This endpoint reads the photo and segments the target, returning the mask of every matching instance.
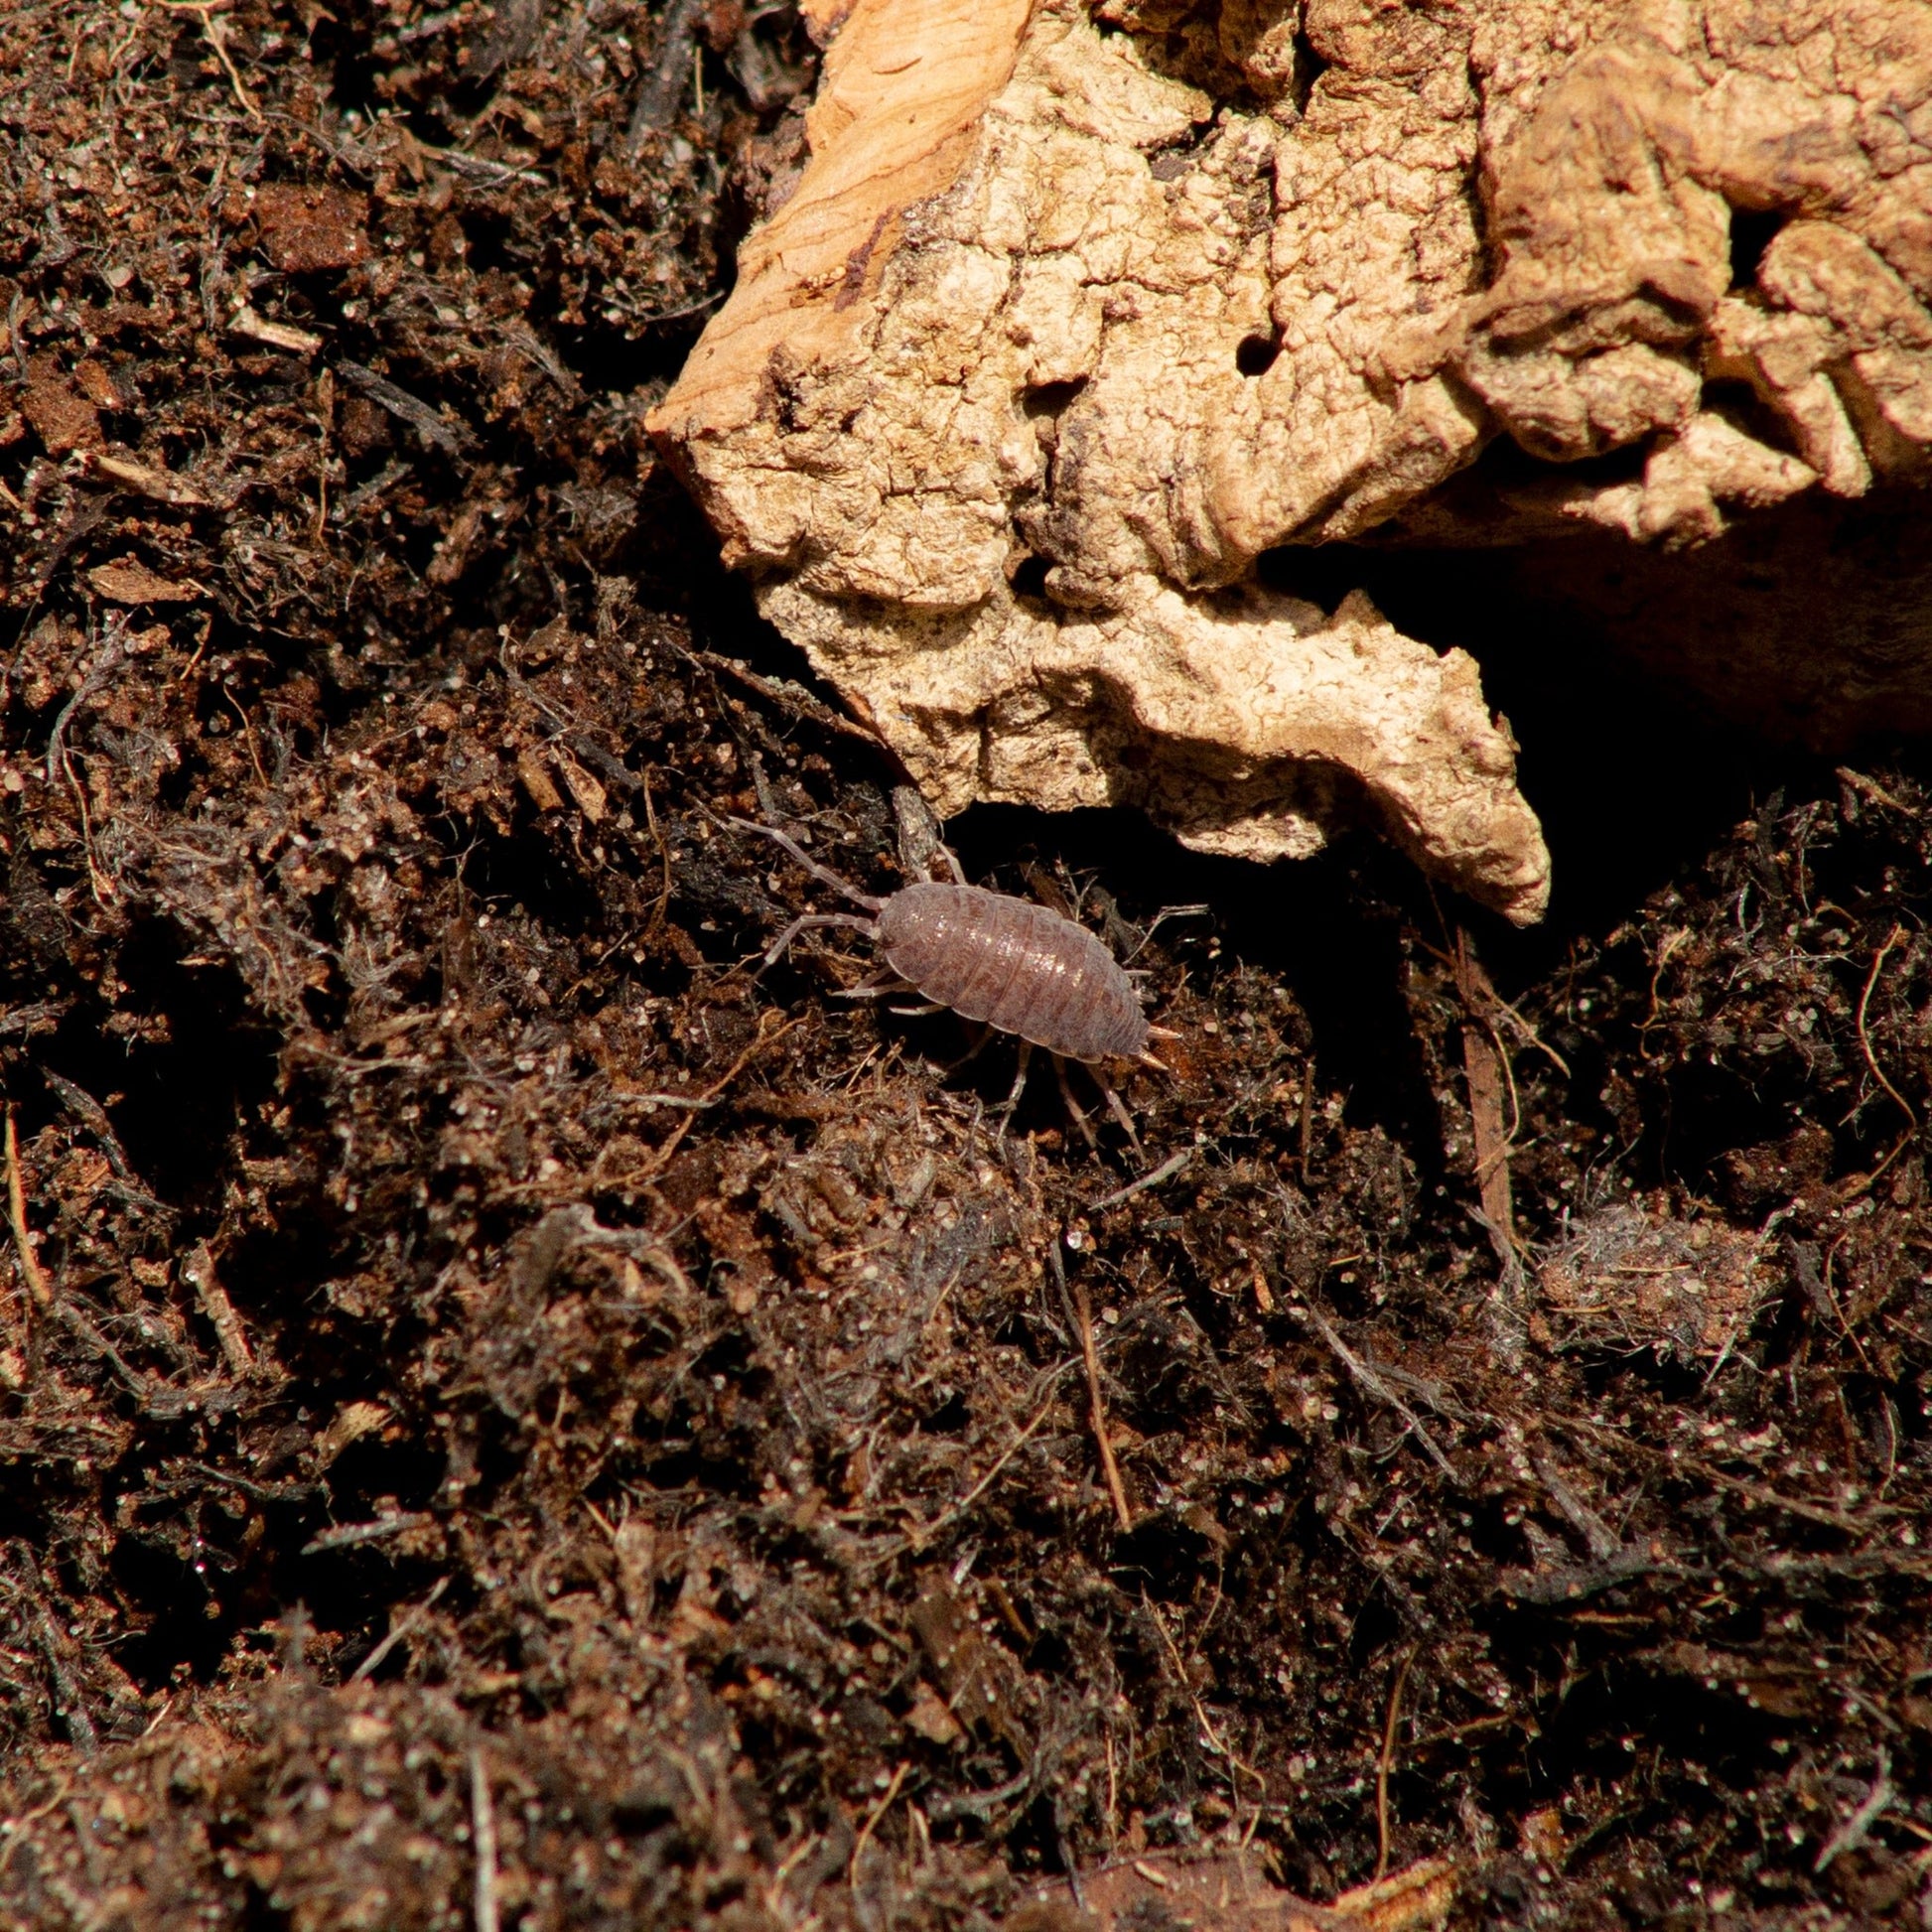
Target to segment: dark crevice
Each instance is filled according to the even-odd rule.
[[[1729,238],[1730,286],[1733,292],[1753,288],[1764,253],[1789,218],[1787,210],[1734,208],[1730,212]]]
[[[1031,385],[1024,392],[1022,402],[1024,413],[1031,419],[1054,417],[1064,412],[1087,386],[1087,377],[1076,377]]]
[[[1238,344],[1235,354],[1236,367],[1246,377],[1258,377],[1271,368],[1279,357],[1281,346],[1280,333],[1268,335],[1253,334],[1245,338]]]
[[[1029,554],[1012,570],[1009,581],[1014,595],[1021,598],[1043,599],[1046,594],[1046,581],[1050,565],[1046,558],[1036,554]]]

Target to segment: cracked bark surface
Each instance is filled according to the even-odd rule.
[[[1331,824],[1367,809],[1428,869],[1521,921],[1547,900],[1549,858],[1470,659],[1396,633],[1359,595],[1330,615],[1263,588],[1268,552],[1316,543],[1530,545],[1606,532],[1629,552],[1690,550],[1794,500],[1915,491],[1932,448],[1932,13],[1920,0],[1479,0],[1451,12],[1374,1],[1173,0],[859,0],[832,37],[797,189],[745,243],[738,286],[651,423],[778,626],[877,723],[944,813],[977,799],[1142,806],[1193,845],[1260,858],[1309,852]],[[1816,624],[1756,625],[1751,650],[1710,648],[1726,628],[1723,598],[1646,638],[1664,666],[1821,739],[1876,718],[1932,725],[1932,633],[1923,599],[1865,655],[1857,610],[1826,647]]]

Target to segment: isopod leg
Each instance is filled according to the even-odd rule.
[[[916,992],[916,988],[901,979],[868,984],[854,989],[833,992],[832,998],[855,1002],[891,999]],[[948,1011],[947,1007],[937,1003],[923,1003],[912,1006],[889,1008],[892,1013],[904,1017],[926,1017]]]
[[[895,977],[882,981],[870,982],[854,989],[836,991],[829,996],[836,999],[858,1002],[898,997],[913,989],[902,979]]]
[[[1023,1095],[1028,1075],[1032,1048],[1029,1042],[1022,1039],[1019,1043],[1016,1077],[1011,1090],[1000,1111],[999,1141],[1004,1144],[1007,1129]]]
[[[1087,1116],[1075,1100],[1067,1075],[1065,1061],[1060,1055],[1054,1054],[1053,1060],[1058,1086],[1067,1112],[1091,1150],[1098,1152],[1098,1142]]]
[[[808,928],[837,926],[855,929],[868,934],[874,931],[874,920],[852,914],[810,914],[797,917],[783,930],[766,951],[763,961],[765,967],[772,965],[782,956],[800,933]]]

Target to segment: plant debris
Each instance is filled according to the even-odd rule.
[[[1011,1047],[864,1000],[865,949],[822,934],[757,970],[810,887],[715,818],[782,820],[867,891],[890,892],[925,861],[898,767],[754,617],[641,429],[711,303],[817,57],[792,9],[640,5],[100,8],[70,0],[0,15],[10,193],[1,223],[0,1059],[10,1212],[0,1284],[0,1925],[990,1928],[1124,1919],[1143,1932],[1242,1909],[1281,1926],[1333,1906],[1360,1924],[1915,1924],[1929,1877],[1932,1253],[1924,1174],[1932,1104],[1932,788],[1923,757],[1754,767],[1707,838],[1699,819],[1529,936],[1483,918],[1462,938],[1401,859],[1355,839],[1281,874],[1188,854],[1126,816],[976,813],[947,828],[970,879],[1041,899],[1105,937],[1179,1041],[1126,1087],[1145,1154],[1107,1123],[1090,1151],[1040,1082],[1000,1132]],[[1494,1063],[1516,1268],[1491,1243],[1467,1070],[1472,1032]],[[1586,843],[1547,768],[1525,765],[1560,854]],[[1601,1284],[1641,1265],[1663,1285],[1616,1305]]]

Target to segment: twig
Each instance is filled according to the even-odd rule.
[[[691,1283],[665,1244],[673,1230],[662,1235],[645,1230],[606,1226],[598,1222],[593,1207],[581,1202],[553,1209],[538,1226],[537,1238],[540,1242],[551,1232],[559,1243],[554,1259],[559,1260],[569,1244],[613,1249],[652,1268],[676,1294],[690,1295]]]
[[[1239,1772],[1252,1777],[1258,1789],[1258,1802],[1266,1804],[1268,1789],[1267,1780],[1257,1767],[1239,1756],[1215,1727],[1191,1682],[1183,1660],[1162,1613],[1142,1585],[1141,1601],[1162,1639],[1180,1687],[1190,1703],[1205,1746],[1228,1764],[1237,1813],[1240,1805]],[[1146,1873],[1148,1868],[1137,1863],[1136,1868]]]
[[[1911,808],[1870,778],[1846,765],[1837,766],[1835,775],[1870,802],[1910,817]]]
[[[302,1548],[301,1555],[308,1556],[362,1545],[431,1525],[436,1518],[424,1512],[403,1512],[362,1523],[340,1526],[321,1532]]]
[[[234,1306],[216,1277],[212,1254],[206,1242],[197,1243],[182,1260],[181,1275],[194,1286],[200,1308],[210,1323],[230,1372],[239,1379],[249,1379],[255,1374],[256,1364]]]
[[[1532,1457],[1532,1465],[1547,1491],[1562,1512],[1584,1536],[1590,1557],[1599,1563],[1616,1556],[1623,1547],[1620,1540],[1586,1502],[1548,1455],[1540,1454]]]
[[[28,1036],[53,1031],[70,1009],[71,1001],[48,1001],[10,1008],[0,1013],[0,1036],[17,1034]]]
[[[575,402],[582,400],[583,390],[574,374],[528,325],[516,323],[503,330],[504,339],[543,371],[566,401]],[[542,178],[523,172],[521,178],[537,180]],[[504,169],[502,173],[516,176],[520,171]],[[490,163],[489,167],[500,168],[500,164]]]
[[[257,1482],[199,1460],[184,1458],[179,1466],[189,1473],[232,1489],[257,1501],[265,1503],[299,1502],[316,1497],[321,1493],[320,1485],[304,1481],[276,1484]]]
[[[640,785],[647,828],[658,852],[662,873],[662,885],[642,936],[642,944],[649,947],[664,925],[668,903],[673,892],[674,876],[671,852],[657,821],[649,780],[649,771],[645,770]]]
[[[1875,1519],[1907,1513],[1896,1505],[1874,1503],[1866,1508],[1862,1516],[1785,1494],[1748,1480],[1730,1475],[1700,1458],[1654,1451],[1672,1465],[1689,1471],[1716,1485],[1755,1502],[1850,1534],[1867,1534]]]
[[[935,1522],[928,1536],[964,1514],[990,1486],[1017,1452],[1033,1436],[1050,1413],[1055,1397],[1050,1396],[964,1498]]]
[[[1404,1654],[1391,1689],[1377,1773],[1376,1793],[1378,1836],[1378,1858],[1374,1876],[1378,1881],[1386,1875],[1391,1854],[1389,1799],[1389,1783],[1394,1761],[1401,1698],[1417,1651],[1413,1645]]]
[[[154,500],[185,507],[210,507],[211,499],[191,483],[163,469],[133,461],[95,453],[87,459],[90,471]]]
[[[351,522],[372,502],[393,484],[410,474],[410,464],[391,459],[377,475],[339,501],[337,508],[337,520],[344,523]]]
[[[1001,1785],[983,1790],[969,1790],[952,1797],[939,1797],[929,1803],[929,1819],[935,1823],[947,1823],[962,1818],[984,1818],[1001,1805],[1029,1790],[1035,1782],[1035,1771],[1029,1767]]]
[[[229,327],[233,333],[292,354],[307,356],[316,354],[324,345],[324,339],[313,332],[262,316],[245,303],[230,317]]]
[[[335,385],[333,372],[325,368],[317,378],[316,387],[317,412],[315,417],[319,438],[317,461],[318,475],[318,508],[312,543],[318,549],[328,546],[330,426],[335,400]],[[250,751],[253,756],[253,739],[250,735]]]
[[[615,1105],[648,1110],[658,1108],[687,1111],[703,1111],[718,1104],[718,1100],[656,1091],[614,1094],[613,1099]]]
[[[499,1932],[499,1912],[497,1894],[497,1851],[493,1809],[486,1768],[481,1748],[473,1746],[469,1754],[473,1840],[476,1863],[475,1892],[475,1932]]]
[[[1492,1018],[1492,1009],[1502,1004],[1474,952],[1467,930],[1458,926],[1451,966],[1456,987],[1467,1016],[1462,1028],[1463,1063],[1473,1130],[1476,1177],[1483,1218],[1504,1270],[1513,1270],[1517,1260],[1509,1155],[1520,1120],[1520,1104],[1506,1047]],[[1506,1084],[1510,1102],[1510,1120],[1504,1124],[1502,1100]]]
[[[98,1746],[98,1731],[87,1710],[84,1693],[62,1654],[61,1636],[44,1606],[37,1608],[35,1632],[56,1693],[57,1709],[64,1720],[71,1741],[83,1757],[92,1757]]]
[[[1654,1027],[1663,1024],[1659,1019],[1661,1008],[1660,991],[1663,974],[1678,949],[1693,936],[1690,928],[1678,928],[1666,933],[1659,947],[1649,986],[1649,1007],[1645,1018],[1636,1029],[1640,1051],[1648,1058],[1644,1037]]]
[[[223,698],[235,713],[242,727],[246,747],[254,772],[263,791],[267,792],[271,787],[261,759],[251,722],[245,710],[224,683],[218,687]]]
[[[1606,1589],[1640,1577],[1661,1573],[1682,1574],[1681,1567],[1670,1564],[1670,1552],[1661,1539],[1652,1538],[1647,1543],[1622,1545],[1604,1556],[1583,1564],[1565,1565],[1542,1571],[1505,1577],[1504,1587],[1516,1601],[1542,1606],[1568,1608]]]
[[[1573,1078],[1571,1066],[1560,1053],[1545,1040],[1515,1005],[1502,998],[1470,949],[1467,928],[1458,928],[1456,955],[1448,955],[1433,947],[1428,950],[1450,967],[1466,1007],[1487,1026],[1500,1046],[1500,1032],[1494,1021],[1498,1014],[1508,1021],[1521,1042],[1542,1052],[1565,1078]]]
[[[872,1808],[856,1837],[848,1867],[848,1884],[856,1885],[860,1860],[877,1827],[899,1793],[910,1768],[909,1760],[900,1762],[894,1772],[889,1786]]]
[[[1869,1791],[1858,1807],[1832,1834],[1820,1852],[1813,1867],[1815,1875],[1822,1874],[1838,1857],[1863,1845],[1876,1821],[1898,1796],[1889,1778],[1890,1759],[1886,1748],[1881,1744],[1875,1747],[1875,1772]]]
[[[146,1205],[168,1211],[163,1203],[145,1190],[114,1131],[105,1110],[87,1091],[51,1068],[42,1068],[42,1077],[69,1114],[93,1135],[114,1173],[131,1195],[135,1195]]]
[[[682,320],[716,306],[727,298],[729,290],[719,289],[676,308],[665,310],[646,310],[624,301],[607,289],[601,293],[601,300],[607,305],[620,311],[631,320],[643,324],[655,324]]]
[[[695,47],[698,22],[703,10],[701,0],[674,0],[659,18],[650,67],[637,98],[627,132],[627,146],[634,155],[648,135],[664,131],[681,97]]]
[[[1132,1533],[1134,1520],[1109,1436],[1088,1298],[1083,1287],[1072,1292],[1090,1400],[1090,1419],[1108,1489],[1123,1533]]]
[[[1305,1190],[1309,1183],[1311,1161],[1314,1084],[1314,1069],[1312,1059],[1305,1061],[1302,1077],[1299,1134],[1299,1161],[1300,1176]]]
[[[36,1309],[44,1312],[51,1307],[53,1299],[51,1286],[35,1251],[27,1224],[25,1194],[19,1158],[14,1108],[8,1105],[5,1122],[5,1145],[9,1223],[29,1297]]]
[[[1436,1464],[1450,1481],[1460,1485],[1455,1470],[1414,1410],[1363,1360],[1347,1347],[1337,1332],[1318,1311],[1309,1309],[1306,1317],[1363,1389],[1397,1411]]]
[[[1199,902],[1161,907],[1141,933],[1139,941],[1122,959],[1122,965],[1130,965],[1146,948],[1162,924],[1174,919],[1212,916],[1213,907],[1208,902]]]
[[[415,430],[425,444],[441,448],[450,455],[458,455],[475,445],[476,438],[465,423],[445,418],[437,410],[394,383],[358,362],[345,358],[337,360],[336,368],[351,386]]]
[[[179,1414],[183,1405],[194,1400],[164,1384],[159,1384],[132,1367],[92,1321],[69,1301],[53,1302],[50,1311],[68,1330],[113,1368],[129,1391],[149,1414]],[[163,1399],[159,1406],[156,1402],[157,1394]]]
[[[256,98],[243,81],[227,50],[224,31],[215,17],[219,0],[150,0],[168,11],[191,13],[199,18],[205,35],[226,74],[238,103],[258,125],[263,123],[264,117]]]
[[[1450,968],[1466,1008],[1487,1027],[1500,1049],[1502,1039],[1494,1019],[1498,1014],[1507,1020],[1521,1042],[1542,1052],[1565,1078],[1573,1077],[1571,1066],[1558,1051],[1547,1043],[1515,1005],[1502,998],[1474,953],[1466,927],[1457,927],[1456,951],[1452,956],[1431,946],[1427,949]]]
[[[1158,1185],[1176,1174],[1193,1159],[1196,1149],[1189,1147],[1181,1151],[1145,1175],[1110,1194],[1087,1204],[1087,1212],[1099,1212],[1119,1205],[1131,1198]]]
[[[1471,1023],[1462,1027],[1463,1063],[1473,1130],[1476,1178],[1484,1219],[1500,1245],[1509,1251],[1497,1258],[1507,1261],[1515,1250],[1509,1134],[1502,1117],[1503,1059],[1485,1030]]]
[[[351,1675],[351,1681],[367,1680],[397,1645],[421,1623],[449,1587],[450,1579],[445,1577],[438,1580],[424,1599],[406,1612],[358,1665]]]
[[[433,156],[436,162],[457,172],[497,185],[512,181],[544,186],[551,185],[550,178],[542,170],[526,166],[518,167],[484,156],[468,154],[456,148],[426,146],[424,151]]]
[[[1875,1056],[1867,1030],[1867,1013],[1869,1001],[1885,959],[1904,933],[1902,925],[1895,923],[1874,954],[1863,991],[1857,1013],[1857,1033],[1863,1055],[1874,1079],[1905,1116],[1913,1133],[1917,1131],[1919,1123],[1915,1110],[1884,1073]]]
[[[803,717],[822,727],[863,742],[875,749],[888,749],[877,730],[842,716],[811,693],[790,681],[773,682],[734,659],[708,650],[693,650],[674,645],[688,659],[732,678],[796,717]]]
[[[1650,1444],[1638,1436],[1551,1410],[1545,1412],[1545,1422],[1586,1440],[1608,1446],[1619,1453],[1639,1455],[1676,1473],[1690,1473],[1765,1507],[1778,1509],[1853,1535],[1867,1535],[1878,1521],[1907,1513],[1901,1505],[1871,1503],[1859,1515],[1782,1493],[1746,1479],[1728,1474],[1704,1459]]]
[[[103,688],[125,655],[124,639],[127,623],[126,616],[117,614],[110,623],[100,652],[83,677],[81,682],[57,715],[49,736],[44,767],[48,784],[55,783],[66,765],[69,784],[77,785],[68,761],[66,735],[74,714]]]
[[[1089,1394],[1089,1418],[1110,1496],[1123,1533],[1131,1533],[1135,1524],[1109,1438],[1089,1302],[1084,1287],[1070,1295],[1058,1239],[1049,1249],[1048,1257],[1064,1312],[1078,1334]]]

